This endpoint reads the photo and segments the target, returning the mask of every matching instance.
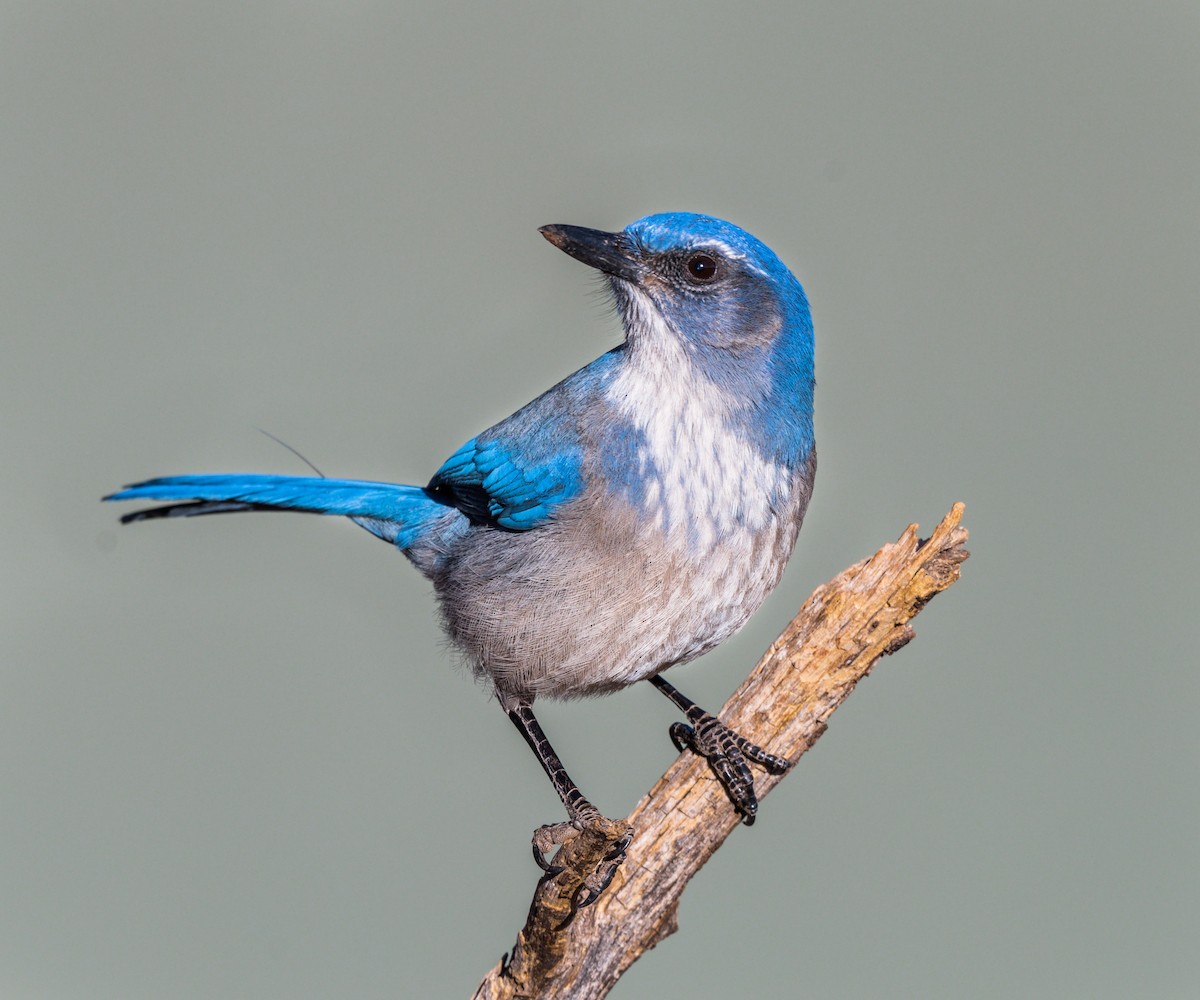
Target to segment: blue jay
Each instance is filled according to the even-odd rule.
[[[737,632],[775,587],[794,546],[810,496],[816,464],[813,427],[813,330],[801,284],[767,246],[735,225],[696,213],[650,215],[614,233],[562,224],[539,230],[550,243],[605,275],[624,327],[625,341],[455,451],[425,486],[311,477],[251,474],[177,475],[133,484],[104,499],[177,501],[127,514],[122,522],[255,510],[289,510],[344,516],[402,551],[435,588],[445,629],[533,749],[567,809],[568,822],[545,826],[534,837],[534,856],[545,870],[554,871],[542,852],[604,819],[571,780],[531,710],[536,697],[569,698],[607,693],[647,679],[682,710],[689,723],[671,726],[672,741],[705,757],[747,825],[758,811],[748,760],[779,774],[790,765],[735,734],[660,676],[669,667],[695,659]],[[589,888],[594,900],[620,863],[626,842],[613,850],[607,878]]]

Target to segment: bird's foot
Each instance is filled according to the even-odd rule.
[[[534,860],[545,873],[545,879],[559,878],[569,899],[568,923],[577,911],[594,903],[611,883],[625,857],[628,846],[632,839],[632,829],[626,822],[609,820],[592,807],[581,811],[573,820],[542,826],[533,833],[532,846]],[[547,860],[546,853],[558,847],[552,860]]]
[[[671,725],[668,733],[679,752],[688,749],[706,759],[746,826],[754,824],[758,806],[752,776],[747,761],[755,762],[772,774],[784,774],[791,766],[789,761],[769,753],[744,738],[707,712],[694,711],[687,714],[692,725],[677,722]]]

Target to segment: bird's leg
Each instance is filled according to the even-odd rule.
[[[568,774],[533,713],[529,703],[521,702],[507,713],[539,760],[566,808],[569,818],[567,822],[544,825],[535,831],[532,842],[533,856],[540,868],[551,878],[565,869],[546,860],[545,851],[573,840],[585,831],[594,831],[611,843],[595,870],[585,878],[576,892],[571,913],[595,901],[610,883],[622,861],[631,838],[631,833],[627,825],[610,822],[583,794]]]
[[[745,824],[752,825],[755,819],[758,805],[747,760],[755,762],[771,773],[782,774],[791,766],[789,761],[769,753],[747,740],[702,709],[659,675],[650,678],[650,682],[684,712],[689,724],[673,723],[668,731],[678,751],[689,749],[706,759]]]

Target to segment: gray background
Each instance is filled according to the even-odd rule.
[[[532,6],[433,12],[385,4],[3,4],[0,8],[2,627],[0,641],[0,996],[7,998],[462,997],[513,942],[535,878],[527,837],[561,809],[517,733],[442,648],[427,587],[403,559],[349,525],[300,517],[243,517],[120,529],[100,494],[141,476],[192,471],[306,471],[256,427],[284,437],[330,474],[421,482],[453,447],[616,342],[618,328],[587,270],[542,242],[534,227],[554,221],[616,229],[653,210],[700,209],[741,223],[777,249],[809,289],[818,330],[820,476],[797,556],[777,594],[740,637],[675,678],[698,700],[717,706],[813,587],[918,520],[928,529],[960,498],[974,539],[963,580],[919,618],[917,639],[857,691],[812,755],[698,877],[683,901],[680,932],[631,970],[617,997],[1194,997],[1200,972],[1195,635],[1197,274],[1200,263],[1200,16],[1194,3],[839,3]],[[611,815],[624,813],[670,761],[669,704],[640,687],[597,702],[545,706],[542,719],[583,788]]]

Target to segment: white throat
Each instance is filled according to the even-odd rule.
[[[728,417],[741,402],[700,372],[685,341],[669,326],[651,299],[640,290],[628,285],[626,315],[630,344],[624,367],[606,390],[612,405],[641,432],[645,439],[637,454],[640,476],[646,485],[645,502],[657,528],[677,543],[706,554],[733,532],[760,531],[772,517],[772,496],[782,499],[791,484],[787,469],[763,457],[751,444],[730,428]]]

